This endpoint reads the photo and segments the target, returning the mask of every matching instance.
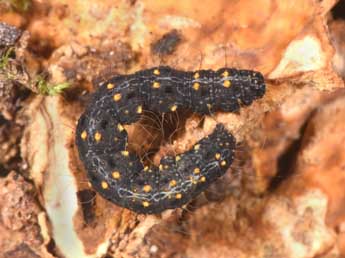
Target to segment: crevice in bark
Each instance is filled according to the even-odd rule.
[[[345,18],[345,1],[339,1],[331,10],[332,15],[335,20],[340,19],[344,20]]]
[[[277,174],[276,175],[272,180],[268,188],[268,191],[271,192],[278,188],[279,187],[281,183],[291,176],[292,176],[294,171],[294,167],[296,163],[303,139],[306,128],[312,116],[312,114],[310,114],[303,124],[300,129],[300,134],[299,132],[300,137],[293,141],[292,142],[283,154],[279,157],[278,162]]]

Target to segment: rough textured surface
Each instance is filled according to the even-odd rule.
[[[36,200],[33,185],[27,182],[16,172],[12,171],[6,178],[1,178],[0,183],[1,192],[0,193],[1,202],[0,207],[0,222],[1,234],[0,239],[1,257],[51,257],[51,255],[46,251],[44,246],[43,227],[39,223],[39,216],[44,215]]]
[[[16,116],[18,110],[22,107],[23,99],[25,99],[27,95],[26,89],[21,89],[18,84],[27,82],[27,75],[23,69],[21,53],[24,49],[22,45],[25,45],[25,37],[20,40],[16,41],[22,33],[17,29],[4,23],[0,23],[0,34],[3,33],[0,37],[3,41],[2,46],[0,43],[0,147],[0,175],[6,175],[12,170],[21,170],[22,165],[19,150],[19,144],[22,133],[24,121],[18,116]]]
[[[21,34],[19,30],[15,27],[2,22],[0,22],[0,47],[13,46],[20,35]]]
[[[37,224],[17,217],[15,212],[5,213],[6,229],[0,243],[7,256],[40,257],[149,257],[338,257],[345,256],[343,179],[344,157],[344,106],[343,91],[344,51],[342,3],[333,0],[317,1],[311,0],[277,1],[273,0],[243,1],[210,0],[204,1],[152,1],[89,1],[33,0],[29,13],[14,12],[9,8],[0,10],[0,20],[28,31],[26,44],[10,57],[18,88],[27,87],[36,90],[26,82],[41,72],[48,73],[50,81],[56,83],[70,80],[73,86],[58,97],[43,97],[32,94],[8,113],[3,104],[1,121],[6,121],[2,134],[12,140],[1,139],[1,146],[7,143],[9,149],[18,149],[18,135],[9,121],[17,123],[19,114],[24,112],[23,135],[16,170],[31,180],[6,193],[6,207],[16,207],[16,194],[23,193],[23,200],[34,200],[42,206]],[[126,74],[160,65],[167,65],[179,70],[188,71],[204,69],[216,70],[224,66],[261,71],[268,83],[265,97],[235,114],[219,112],[211,116],[200,116],[184,112],[169,116],[147,114],[144,121],[126,127],[132,149],[159,165],[161,157],[187,151],[198,141],[211,133],[217,123],[223,123],[239,143],[233,164],[229,171],[204,194],[186,206],[154,216],[137,215],[105,201],[90,188],[74,144],[76,122],[88,102],[89,93],[95,90],[92,85],[98,85],[116,74]],[[1,168],[11,169],[14,159],[0,158]],[[168,50],[159,55],[152,49],[156,45]],[[13,182],[7,170],[2,182]],[[39,227],[39,234],[30,234],[31,226]],[[166,36],[176,30],[181,41],[177,42],[174,35]],[[14,93],[11,103],[18,103],[18,94]],[[21,191],[29,183],[34,191]],[[23,157],[25,169],[19,166]],[[29,235],[36,241],[27,241]],[[7,238],[16,239],[8,243]],[[0,224],[5,228],[2,218]]]
[[[14,46],[21,33],[16,27],[10,26],[8,24],[0,22],[0,99],[1,97],[0,106],[0,114],[6,119],[11,120],[16,110],[16,102],[18,94],[18,89],[15,84],[15,78],[18,72],[18,62],[15,62],[13,56],[15,55]]]
[[[333,58],[333,63],[335,68],[340,75],[345,79],[345,37],[343,32],[345,28],[345,24],[344,20],[335,20],[330,23],[330,28],[331,38],[335,48],[336,53],[335,54]]]

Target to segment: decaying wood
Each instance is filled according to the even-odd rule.
[[[209,0],[203,1],[115,1],[67,1],[33,1],[28,14],[14,12],[9,8],[0,12],[0,20],[25,29],[30,36],[24,49],[12,42],[18,57],[11,56],[12,63],[19,59],[27,78],[34,78],[44,69],[49,75],[50,83],[72,82],[72,86],[59,96],[44,96],[34,93],[19,96],[14,89],[31,87],[23,77],[7,77],[5,68],[0,73],[0,86],[0,95],[12,96],[0,102],[0,169],[4,170],[0,179],[0,257],[182,257],[287,257],[345,257],[345,198],[343,188],[345,180],[345,95],[343,78],[345,58],[344,20],[333,20],[331,12],[337,2],[332,0],[322,1],[309,0],[283,1],[268,0],[246,1]],[[149,123],[145,129],[139,124],[128,126],[131,144],[136,151],[144,153],[152,145],[160,148],[153,158],[156,163],[167,153],[184,152],[197,141],[210,133],[217,122],[222,122],[235,136],[239,144],[235,161],[228,173],[201,196],[185,207],[155,215],[139,215],[116,206],[103,199],[90,188],[82,165],[78,158],[74,140],[75,124],[88,99],[88,93],[94,91],[97,83],[117,74],[126,73],[163,64],[182,70],[215,69],[226,66],[260,70],[267,80],[267,91],[265,97],[236,114],[220,113],[205,117],[181,113],[171,119],[181,131],[171,142],[161,144],[162,136],[157,121]]]

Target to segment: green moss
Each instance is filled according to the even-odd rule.
[[[19,12],[24,12],[28,11],[31,5],[31,0],[0,0],[0,3],[3,3],[9,6],[15,10]]]
[[[14,52],[14,48],[12,47],[10,48],[9,48],[5,51],[3,55],[0,56],[0,68],[1,70],[5,70],[8,64],[10,57],[10,55]]]
[[[71,83],[67,82],[56,84],[51,84],[46,81],[43,77],[39,76],[38,76],[36,80],[36,83],[39,94],[51,96],[57,95],[62,93],[64,89],[69,88]]]
[[[38,75],[35,79],[31,80],[30,79],[27,83],[32,86],[28,88],[32,88],[30,89],[36,88],[39,94],[52,96],[60,94],[67,88],[70,87],[70,83],[66,82],[55,84],[48,83],[44,78],[43,76]],[[14,53],[14,48],[12,47],[6,50],[0,57],[0,75],[1,75],[7,80],[11,80],[15,81],[18,80],[18,74],[10,68],[12,67],[9,63],[11,58],[11,54]]]

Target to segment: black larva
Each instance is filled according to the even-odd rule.
[[[126,150],[127,142],[127,133],[122,125],[137,122],[143,111],[148,110],[159,112],[173,112],[179,108],[185,108],[201,114],[209,114],[216,111],[234,112],[240,108],[240,104],[249,105],[254,100],[263,96],[265,92],[265,85],[263,77],[259,72],[224,68],[215,71],[209,70],[203,70],[192,72],[185,72],[166,67],[158,67],[140,71],[130,75],[117,76],[102,84],[92,97],[89,105],[79,119],[76,132],[76,142],[80,157],[86,169],[92,185],[102,196],[116,204],[139,213],[158,213],[164,210],[182,206],[208,187],[211,183],[224,174],[233,161],[235,146],[235,139],[225,128],[222,124],[218,124],[212,133],[195,144],[192,149],[175,157],[169,156],[163,157],[159,166],[143,166],[138,156]]]

